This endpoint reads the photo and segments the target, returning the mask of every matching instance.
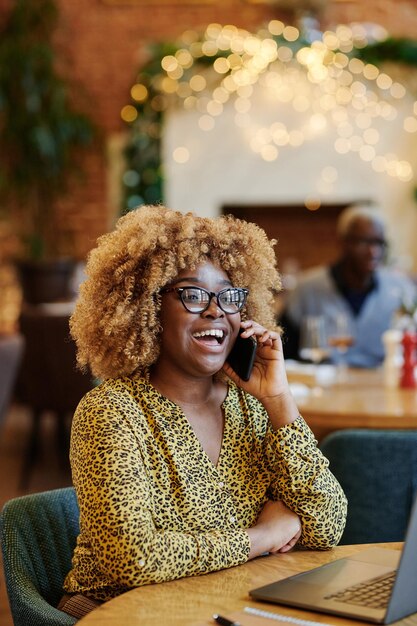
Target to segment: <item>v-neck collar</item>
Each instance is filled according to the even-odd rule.
[[[184,434],[198,447],[200,454],[209,465],[211,469],[220,472],[228,447],[227,443],[230,437],[229,431],[231,427],[230,423],[231,419],[230,411],[228,410],[231,400],[230,396],[234,393],[233,383],[230,381],[225,381],[227,386],[227,393],[221,405],[224,416],[223,434],[218,458],[216,464],[214,464],[203,447],[200,441],[181,407],[162,393],[155,387],[152,384],[148,378],[143,378],[145,384],[151,388],[153,393],[159,396],[161,403],[171,407],[171,411],[164,412],[163,418],[166,423],[167,421],[166,415],[170,413],[181,418],[181,421],[175,420],[170,420],[170,426],[184,429]]]

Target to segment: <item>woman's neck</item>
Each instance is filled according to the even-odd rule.
[[[149,379],[151,383],[160,393],[180,407],[204,450],[213,464],[217,465],[223,440],[224,416],[222,405],[227,395],[227,385],[213,376],[195,377],[169,367],[165,368],[159,365],[151,369]]]
[[[184,373],[161,367],[156,366],[150,369],[149,382],[163,395],[180,406],[201,407],[209,403],[217,393],[219,383],[215,380],[213,376],[206,376],[199,378],[188,376]]]

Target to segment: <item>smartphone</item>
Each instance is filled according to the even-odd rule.
[[[242,380],[247,381],[249,380],[253,367],[257,347],[257,343],[255,337],[243,338],[242,339],[241,334],[245,330],[241,329],[237,338],[227,359],[227,361],[236,373]]]

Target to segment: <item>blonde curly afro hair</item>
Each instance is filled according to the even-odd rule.
[[[250,292],[245,309],[242,313],[243,318],[254,319],[270,329],[275,328],[273,305],[274,294],[282,287],[275,264],[274,241],[269,241],[264,231],[257,225],[228,216],[216,218],[203,218],[190,213],[185,214],[160,206],[142,206],[120,218],[114,231],[100,237],[96,248],[91,251],[86,267],[87,279],[81,286],[79,299],[71,319],[71,333],[77,344],[79,365],[84,369],[88,366],[96,377],[103,379],[125,376],[144,370],[156,362],[159,353],[161,289],[172,281],[185,268],[193,269],[202,262],[209,260],[227,273],[233,285],[248,288]]]

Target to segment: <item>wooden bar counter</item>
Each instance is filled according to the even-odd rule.
[[[384,384],[382,370],[352,370],[348,369],[343,382],[336,382],[327,386],[319,386],[306,376],[289,369],[288,375],[290,382],[296,383],[304,380],[308,389],[305,395],[296,396],[296,400],[301,413],[319,440],[329,433],[335,430],[350,428],[406,429],[417,429],[417,389],[388,388]]]
[[[277,621],[249,615],[243,612],[244,607],[252,607],[282,615],[309,620],[322,624],[338,626],[348,626],[365,623],[330,615],[321,614],[288,607],[252,601],[247,593],[251,589],[320,565],[372,546],[368,544],[364,546],[339,546],[329,551],[294,551],[286,554],[272,555],[258,558],[243,565],[213,573],[165,583],[150,585],[134,589],[106,603],[94,610],[78,622],[81,626],[208,626],[216,624],[211,617],[215,613],[236,620],[243,626],[266,626],[278,623]],[[417,615],[398,622],[407,626],[417,626]],[[401,544],[378,544],[382,547],[400,549]]]

